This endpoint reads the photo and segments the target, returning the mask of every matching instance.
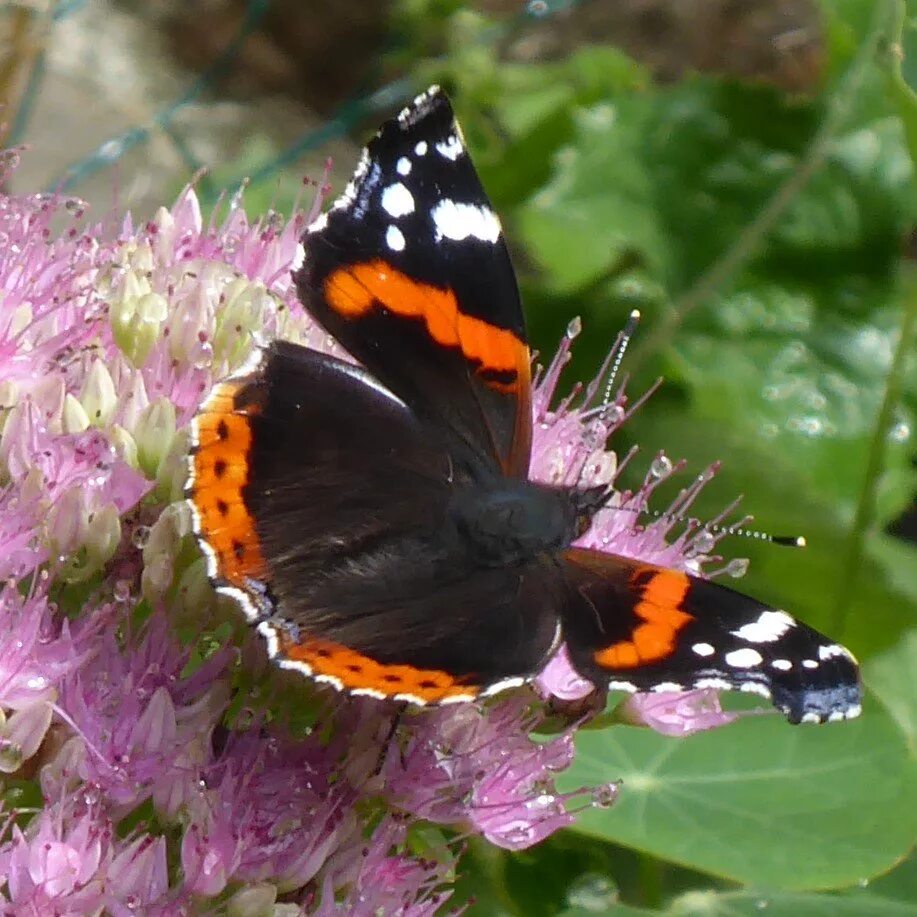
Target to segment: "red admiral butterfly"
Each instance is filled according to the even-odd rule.
[[[195,419],[188,491],[197,533],[217,589],[236,598],[279,664],[352,693],[429,705],[473,700],[531,680],[564,640],[574,668],[597,685],[641,692],[707,687],[748,691],[768,697],[793,722],[845,719],[859,714],[861,695],[855,661],[849,652],[783,612],[704,579],[619,556],[571,547],[608,495],[605,490],[549,487],[527,481],[532,433],[530,356],[517,286],[498,218],[489,205],[446,96],[435,86],[385,125],[368,145],[349,187],[303,235],[304,258],[294,275],[300,298],[311,316],[362,364],[363,368],[287,342],[273,342],[243,372],[217,385]]]

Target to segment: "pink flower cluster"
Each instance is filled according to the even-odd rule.
[[[554,775],[573,760],[573,727],[549,739],[532,737],[545,717],[535,695],[525,690],[482,707],[469,705],[411,714],[396,722],[386,704],[322,694],[299,680],[291,703],[289,684],[265,664],[250,637],[228,640],[240,617],[214,599],[181,502],[188,421],[213,381],[240,366],[255,343],[279,335],[320,347],[334,347],[304,314],[291,289],[290,267],[307,214],[251,222],[234,200],[222,222],[205,224],[191,189],[147,225],[87,225],[80,202],[50,196],[0,197],[0,713],[0,770],[15,777],[21,793],[7,793],[0,838],[0,912],[12,914],[189,914],[216,908],[237,914],[282,913],[433,914],[445,900],[463,836],[477,834],[506,849],[523,849],[571,822],[576,805],[608,804],[614,784],[566,797],[555,790]],[[534,473],[543,480],[613,481],[620,467],[604,440],[626,417],[623,393],[610,408],[587,410],[570,400],[550,409],[572,334],[538,384]],[[667,543],[667,522],[634,532],[632,509],[643,509],[654,486],[673,469],[660,458],[638,494],[619,494],[598,521],[587,543],[674,566],[696,565],[711,546],[687,534]],[[718,724],[717,711],[683,695],[654,722],[677,731]],[[562,651],[540,679],[541,693],[579,699],[594,690],[569,668]],[[422,827],[442,833],[434,854],[425,855],[415,833]],[[678,502],[686,507],[702,480]]]

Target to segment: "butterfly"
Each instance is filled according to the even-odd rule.
[[[216,589],[235,598],[278,664],[346,692],[424,705],[474,701],[533,679],[563,643],[576,671],[598,687],[650,692],[708,687],[752,692],[768,698],[793,723],[853,718],[860,712],[861,692],[856,662],[849,651],[778,609],[688,573],[573,545],[609,496],[603,488],[549,487],[528,480],[532,438],[532,366],[517,283],[500,224],[480,183],[447,96],[434,86],[377,131],[343,194],[306,229],[293,279],[304,308],[360,365],[281,340],[259,349],[240,372],[216,385],[193,421],[188,489],[195,530]]]

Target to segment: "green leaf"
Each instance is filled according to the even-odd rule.
[[[906,742],[886,712],[869,702],[861,719],[840,725],[817,728],[792,727],[776,717],[746,718],[729,727],[675,741],[643,729],[624,727],[578,733],[575,764],[564,777],[564,786],[593,785],[616,778],[624,781],[618,802],[609,809],[589,809],[580,815],[576,829],[687,866],[742,882],[787,889],[824,889],[850,884],[887,870],[908,851],[917,831],[917,788],[914,767]]]
[[[917,627],[904,633],[898,642],[885,651],[870,659],[864,666],[864,676],[871,689],[884,704],[910,742],[913,751],[917,751]],[[917,567],[915,552],[912,547],[909,551],[911,562]]]
[[[572,907],[562,912],[562,917],[585,917],[599,913],[606,913],[615,917],[748,917],[883,917],[909,917],[914,914],[917,900],[917,859],[911,857],[891,873],[868,885],[837,893],[797,892],[746,889],[733,891],[696,890],[674,897],[662,910],[649,910],[622,905],[600,910],[587,907]]]

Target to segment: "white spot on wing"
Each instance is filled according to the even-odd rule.
[[[322,231],[326,228],[328,220],[328,216],[327,212],[322,212],[307,228],[307,232],[311,234]],[[302,245],[298,245],[296,254],[293,265],[294,269],[298,269],[302,265],[305,256],[305,252]],[[302,253],[300,255],[300,249],[302,249]]]
[[[764,658],[754,649],[749,647],[745,647],[726,654],[724,658],[727,664],[736,668],[748,668],[760,665]]]
[[[257,630],[265,640],[267,644],[267,648],[269,657],[273,658],[277,656],[279,649],[279,643],[277,636],[276,628],[268,621],[263,621],[257,625]],[[304,663],[299,663],[299,667],[307,674],[311,674],[311,667]]]
[[[516,688],[525,684],[526,679],[519,677],[511,677],[494,683],[482,692],[482,696],[491,696],[506,690]]]
[[[613,680],[608,683],[608,690],[618,690],[633,693],[637,692],[637,686],[630,682],[617,680]]]
[[[313,675],[314,680],[319,683],[331,685],[335,690],[342,691],[344,687],[341,680],[335,676],[328,674],[321,674],[317,675]],[[282,667],[289,668],[294,667],[287,664],[292,660],[284,660],[280,663]]]
[[[767,699],[771,699],[771,690],[766,686],[758,682],[745,682],[740,685],[740,691],[746,693],[752,693]]]
[[[388,248],[393,251],[403,251],[406,245],[404,235],[396,225],[391,225],[387,228],[385,237]]]
[[[711,644],[704,642],[693,644],[692,651],[699,656],[706,657],[715,654],[715,649]]]
[[[418,156],[423,156],[427,153],[428,149],[428,145],[426,141],[421,140],[415,145],[414,149],[414,153]]]
[[[453,134],[447,137],[444,141],[440,141],[436,143],[435,147],[438,153],[449,160],[455,161],[463,154],[464,150],[463,145],[460,139],[457,135]]]
[[[396,182],[384,189],[381,196],[381,207],[393,217],[397,218],[412,213],[415,208],[414,198],[406,186],[400,182]]]
[[[397,172],[402,176],[406,176],[410,174],[412,166],[410,160],[406,157],[402,156],[397,160],[396,167]]]
[[[816,713],[811,711],[803,714],[800,721],[803,723],[813,723],[817,724],[822,721],[820,716]]]
[[[732,685],[729,681],[723,678],[711,676],[697,679],[694,683],[694,687],[698,689],[730,690]]]
[[[820,660],[828,660],[832,658],[844,658],[853,659],[852,654],[844,647],[837,644],[819,646],[818,653]]]
[[[295,252],[291,267],[292,271],[298,271],[302,266],[305,260],[305,248],[301,243],[297,243]],[[327,223],[327,218],[324,213],[322,216],[325,217]]]
[[[771,662],[771,666],[775,669],[782,671],[788,671],[792,669],[792,662],[787,659],[775,659]]]
[[[350,693],[355,696],[366,696],[381,700],[385,699],[386,695],[383,692],[370,688],[351,689]]]
[[[431,214],[436,230],[436,240],[447,238],[456,241],[464,240],[470,236],[479,240],[494,243],[498,240],[501,230],[500,222],[492,210],[485,206],[457,202],[445,198],[433,208]]]
[[[652,686],[652,691],[655,693],[680,693],[684,691],[684,687],[680,684],[672,682],[662,682]]]
[[[744,625],[735,631],[731,631],[732,635],[751,643],[764,643],[776,641],[791,628],[795,626],[795,622],[792,617],[782,611],[776,610],[766,610],[761,613],[756,621]]]
[[[811,659],[802,659],[802,666],[807,669],[814,669],[818,668],[819,663],[815,660]]]

